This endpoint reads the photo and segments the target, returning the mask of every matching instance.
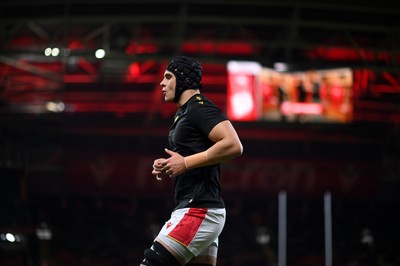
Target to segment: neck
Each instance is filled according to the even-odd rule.
[[[200,93],[199,89],[187,89],[182,93],[178,102],[178,106],[180,107],[186,103],[193,95],[198,94]]]

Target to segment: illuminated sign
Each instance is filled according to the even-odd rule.
[[[299,122],[303,123],[312,122],[346,123],[352,121],[353,108],[352,99],[353,74],[351,69],[347,68],[320,70],[310,70],[298,72],[279,72],[272,69],[262,67],[256,62],[229,61],[228,66],[228,116],[231,120],[242,121],[258,121],[263,120],[268,121]]]
[[[227,114],[232,120],[245,121],[252,121],[259,120],[261,113],[259,101],[258,78],[262,69],[261,65],[255,62],[242,62],[232,61],[228,63],[228,87],[227,91],[228,93]]]

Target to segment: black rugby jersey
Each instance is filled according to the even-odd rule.
[[[211,101],[201,94],[196,94],[189,99],[185,104],[181,106],[175,115],[174,122],[169,131],[169,148],[183,156],[191,155],[206,150],[214,144],[208,137],[211,130],[219,123],[227,119],[226,115]],[[220,173],[220,164],[212,165],[188,170],[182,174],[175,177],[174,184],[174,199],[175,209],[190,207],[207,208],[224,208],[224,203],[221,196]]]

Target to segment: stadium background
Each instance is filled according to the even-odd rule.
[[[0,265],[139,265],[144,248],[148,246],[171,209],[171,182],[157,183],[150,175],[152,160],[163,154],[167,133],[176,106],[163,103],[159,83],[167,62],[173,55],[184,54],[193,56],[203,63],[204,92],[223,109],[227,110],[227,63],[231,60],[255,61],[272,70],[276,62],[286,62],[292,71],[322,69],[351,68],[354,75],[352,120],[348,123],[313,123],[269,121],[233,121],[246,149],[243,156],[223,166],[222,182],[228,210],[227,225],[222,235],[218,265],[278,265],[278,193],[287,192],[287,265],[325,265],[323,198],[328,191],[332,197],[333,265],[399,265],[399,204],[400,164],[399,143],[400,101],[399,42],[400,8],[392,1],[236,1],[172,1],[168,0],[130,1],[119,0],[75,1],[13,1],[1,0],[0,8]],[[94,52],[102,47],[107,55],[101,59],[95,58]]]

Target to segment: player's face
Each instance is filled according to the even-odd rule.
[[[176,79],[172,72],[169,72],[168,70],[164,72],[164,77],[160,84],[161,85],[164,98],[165,102],[173,102],[175,95],[176,83]]]

